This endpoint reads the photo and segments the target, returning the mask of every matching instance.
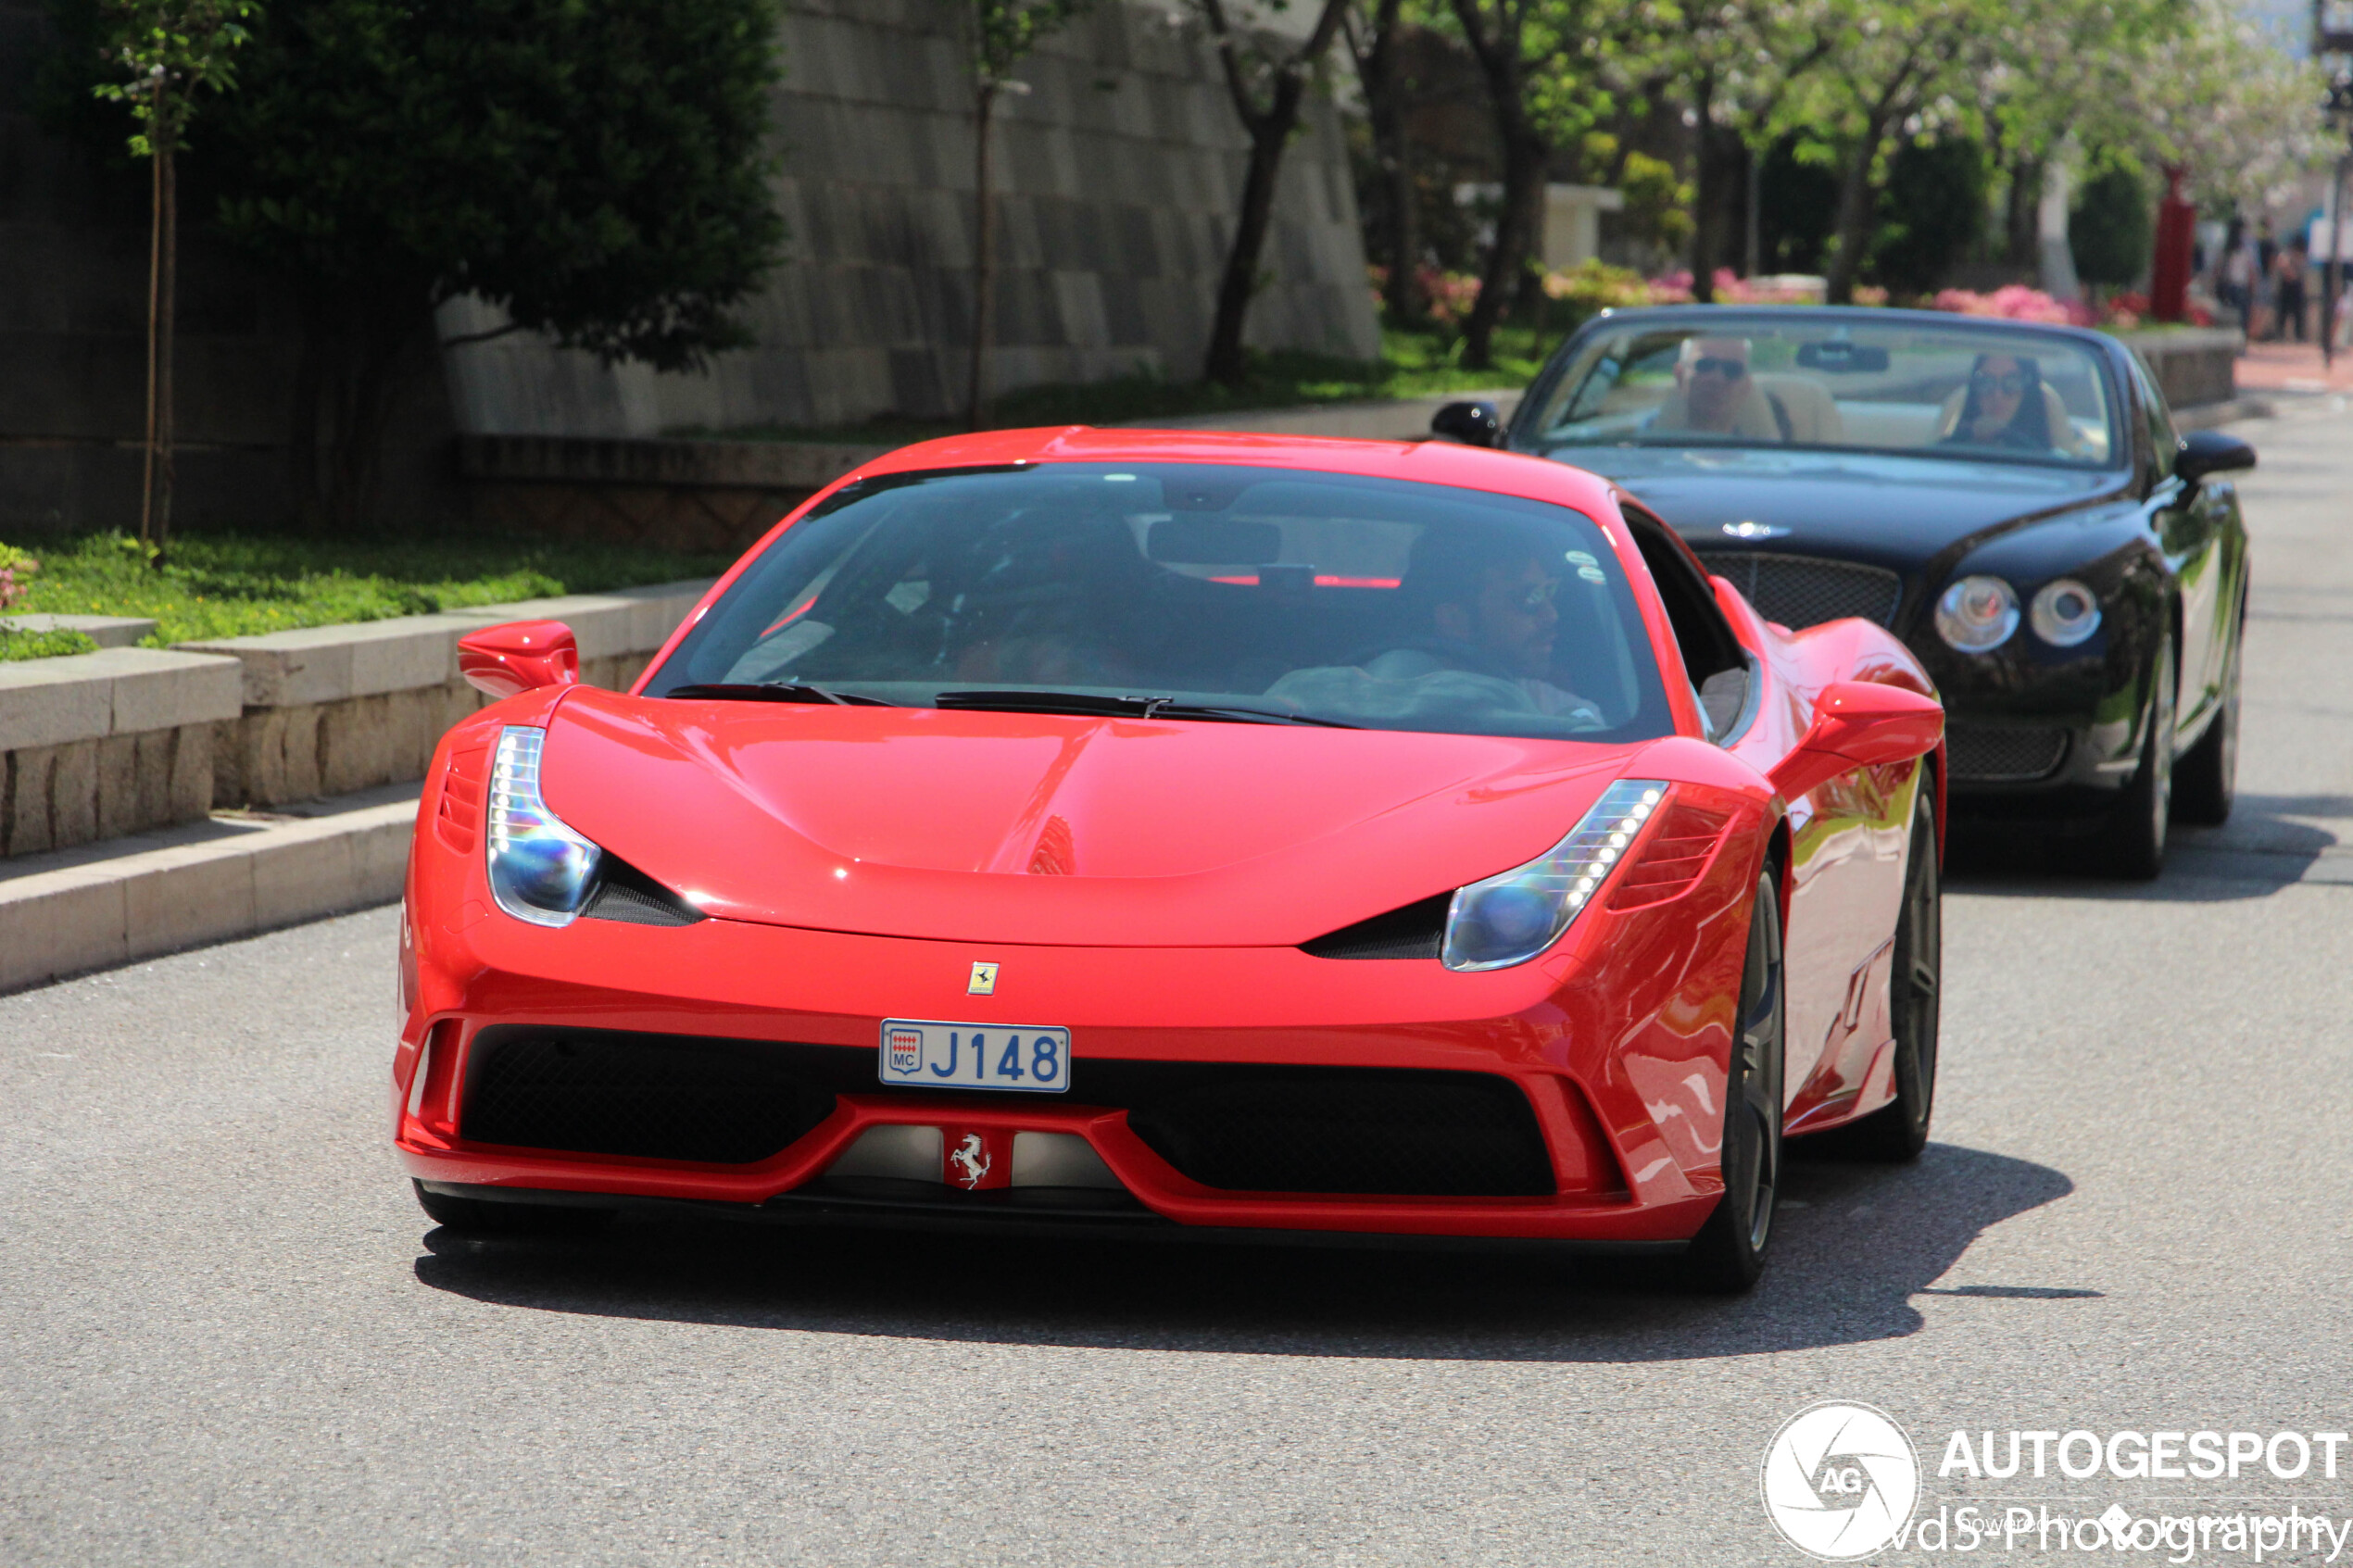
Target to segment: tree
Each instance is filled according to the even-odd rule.
[[[176,421],[172,394],[178,206],[175,164],[200,90],[226,91],[233,82],[233,51],[249,40],[246,25],[258,9],[250,0],[116,0],[106,7],[113,41],[102,51],[127,79],[103,82],[93,89],[100,98],[128,104],[141,130],[129,140],[132,155],[150,159],[152,177],[145,448],[139,539],[151,564],[160,564],[168,548],[172,504]]]
[[[1240,203],[1219,288],[1204,367],[1205,380],[1239,386],[1247,372],[1243,338],[1249,307],[1259,283],[1260,260],[1267,236],[1283,154],[1301,119],[1311,77],[1337,33],[1350,0],[1325,0],[1305,40],[1290,46],[1239,25],[1223,0],[1196,0],[1208,26],[1233,107],[1251,144]]]
[[[2083,185],[2067,230],[2078,278],[2094,286],[2125,287],[2139,280],[2149,264],[2153,237],[2152,195],[2141,175],[2112,160]]]
[[[1926,295],[1935,290],[1982,233],[1988,207],[1983,149],[1973,138],[1954,134],[1906,143],[1894,157],[1881,204],[1880,229],[1871,255],[1871,267],[1881,282],[1905,295]]]
[[[1064,25],[1089,0],[971,0],[969,44],[974,96],[976,219],[973,272],[973,337],[966,408],[968,428],[981,429],[987,415],[986,356],[991,342],[994,195],[990,179],[991,126],[997,99],[1004,92],[1026,93],[1027,85],[1010,80],[1008,73],[1044,37]]]
[[[777,76],[772,0],[273,0],[240,56],[239,91],[220,100],[191,170],[218,194],[212,225],[282,277],[303,319],[303,354],[291,395],[290,481],[298,511],[315,525],[356,526],[372,520],[384,419],[433,308],[454,298],[475,295],[499,313],[501,324],[451,344],[528,330],[601,358],[682,370],[750,337],[729,312],[759,283],[784,239],[767,188],[768,91]],[[69,14],[57,30],[68,40],[89,32]],[[53,0],[62,12],[94,0]]]

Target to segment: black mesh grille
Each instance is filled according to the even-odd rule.
[[[1729,579],[1765,618],[1796,630],[1847,617],[1860,617],[1886,626],[1893,619],[1901,596],[1901,579],[1893,571],[1852,563],[1755,551],[1700,552],[1700,559],[1710,572]]]
[[[746,1164],[769,1158],[812,1129],[833,1110],[832,1090],[796,1070],[789,1047],[599,1032],[495,1029],[485,1031],[473,1046],[460,1133],[469,1141],[573,1152]]]
[[[1990,782],[2038,780],[2057,771],[2064,759],[2068,732],[2054,728],[1994,728],[1952,724],[1947,729],[1948,764],[1952,780]]]
[[[1302,950],[1318,958],[1346,960],[1412,959],[1431,960],[1441,956],[1444,928],[1453,895],[1452,891],[1340,929],[1302,944]]]
[[[1323,1069],[1229,1068],[1213,1079],[1152,1096],[1130,1110],[1129,1126],[1147,1145],[1186,1176],[1207,1186],[1229,1190],[1463,1197],[1550,1196],[1556,1189],[1551,1165],[1532,1110],[1522,1092],[1507,1079],[1478,1073]]]

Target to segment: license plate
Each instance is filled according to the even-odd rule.
[[[1070,1039],[1067,1028],[995,1025],[928,1021],[886,1020],[881,1028],[878,1075],[883,1084],[1045,1093],[1064,1093],[1068,1085]]]

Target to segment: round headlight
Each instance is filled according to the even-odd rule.
[[[1938,633],[1948,645],[1960,651],[1975,653],[1989,651],[2007,640],[2017,628],[2020,617],[2016,594],[2005,580],[1990,575],[1969,575],[1952,583],[1939,598],[1934,618]]]
[[[2031,603],[2029,620],[2034,633],[2045,642],[2063,648],[2080,645],[2093,635],[2101,623],[2102,614],[2096,596],[2087,585],[2071,579],[2058,579],[2039,589]]]

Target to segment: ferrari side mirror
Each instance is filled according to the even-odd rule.
[[[460,636],[458,646],[459,672],[468,684],[497,699],[534,689],[578,683],[579,659],[574,634],[565,623],[554,621],[524,621],[497,625]]]
[[[1899,762],[1921,756],[1934,747],[1944,734],[1944,713],[1939,701],[1902,687],[1869,682],[1839,682],[1827,686],[1817,702],[1813,722],[1801,742],[1770,771],[1769,780],[1784,799],[1793,799],[1840,773],[1857,768]]]
[[[2185,484],[2193,485],[2213,473],[2254,469],[2257,464],[2257,452],[2248,443],[2218,431],[2196,431],[2182,438],[2175,462],[2175,472]]]
[[[1431,419],[1430,428],[1433,434],[1473,446],[1494,447],[1502,445],[1503,426],[1500,413],[1494,405],[1484,401],[1458,401],[1442,406]]]

